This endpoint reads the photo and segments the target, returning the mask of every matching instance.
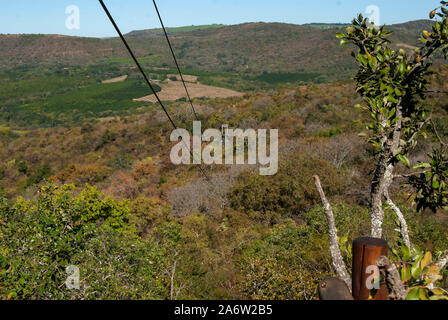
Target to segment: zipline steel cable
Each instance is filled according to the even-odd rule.
[[[140,72],[144,78],[146,82],[152,91],[158,102],[161,106],[164,112],[172,125],[174,129],[179,129],[178,128],[166,109],[157,93],[146,74],[137,59],[129,45],[123,35],[115,21],[103,1],[104,0],[99,0],[100,3],[105,12],[115,29],[123,43],[127,49],[132,58]],[[211,183],[211,181],[205,172],[202,167],[199,166],[200,171],[204,176],[207,182]],[[193,157],[193,151],[189,147],[190,153]]]
[[[105,4],[104,4],[103,0],[99,0],[100,3],[109,19],[113,25],[116,31],[124,44],[132,58],[146,82],[152,91],[160,105],[174,128],[177,129],[177,127],[162,102],[153,86],[149,80],[146,74],[138,61],[123,35],[120,30]]]
[[[193,112],[194,116],[195,116],[196,120],[199,120],[191,98],[188,90],[182,73],[180,68],[173,48],[166,29],[163,22],[162,18],[155,0],[153,0],[153,3],[156,11],[163,30],[166,39],[172,55],[179,74],[185,90],[187,96]]]

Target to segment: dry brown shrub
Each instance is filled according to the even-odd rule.
[[[83,165],[73,164],[58,172],[56,175],[50,178],[52,180],[55,182],[66,183],[74,183],[79,185],[87,183],[91,184],[103,181],[110,172],[110,168],[104,166],[92,165]]]
[[[245,165],[235,165],[230,168],[229,172],[215,174],[210,177],[210,181],[208,181],[203,178],[195,180],[183,186],[172,189],[167,195],[168,201],[171,205],[173,209],[172,214],[176,217],[182,217],[187,216],[195,212],[199,212],[204,214],[211,215],[216,212],[223,209],[228,203],[228,199],[227,197],[230,190],[236,184],[236,180],[241,171],[242,171],[250,166]]]
[[[119,199],[135,199],[138,195],[138,186],[136,181],[130,176],[121,171],[118,171],[110,178],[111,182],[104,192],[107,195],[112,196]]]
[[[275,103],[275,102],[272,98],[267,96],[268,97],[263,97],[254,101],[253,106],[257,111],[262,111],[274,105]]]

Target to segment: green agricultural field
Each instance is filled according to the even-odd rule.
[[[40,126],[44,127],[67,123],[78,123],[86,119],[113,115],[118,112],[129,110],[142,106],[143,102],[134,102],[133,99],[151,94],[150,90],[142,80],[130,80],[116,83],[102,84],[89,79],[85,80],[69,78],[60,78],[56,77],[50,81],[43,81],[43,79],[25,80],[17,82],[2,84],[1,89],[2,100],[11,102],[5,105],[0,116],[0,121],[21,126]],[[17,92],[28,93],[22,99]],[[57,90],[56,83],[59,81],[60,86]],[[161,88],[155,85],[156,92]]]
[[[83,77],[50,76],[52,77],[37,78],[7,82],[5,81],[0,84],[0,100],[4,106],[14,106],[30,102],[36,100],[40,100],[55,95],[64,93],[68,91],[84,87],[95,84],[95,80],[89,78]]]

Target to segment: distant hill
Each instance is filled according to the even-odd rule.
[[[213,28],[220,28],[226,26],[222,24],[213,24],[211,25],[188,26],[180,27],[166,28],[167,32],[172,35],[173,34],[178,34],[188,32]],[[155,28],[157,29],[135,30],[125,35],[131,37],[148,36],[164,36],[163,29],[159,28]]]
[[[310,23],[308,24],[303,24],[303,26],[308,26],[317,28],[325,30],[326,29],[341,28],[349,26],[349,24],[345,23]]]
[[[340,47],[334,33],[343,28],[345,24],[322,24],[298,25],[279,23],[246,23],[238,25],[226,26],[221,25],[193,26],[168,29],[177,55],[183,68],[200,72],[236,74],[250,78],[269,75],[287,74],[306,75],[306,79],[319,81],[338,80],[352,75],[355,68],[353,60],[350,56],[351,47]],[[4,68],[20,68],[24,65],[36,66],[67,65],[85,65],[103,63],[117,63],[133,65],[119,38],[109,38],[105,39],[73,37],[53,35],[0,35],[0,66]],[[173,63],[165,40],[160,29],[132,31],[126,36],[137,55],[153,67],[172,67]],[[421,20],[390,26],[394,33],[392,40],[405,48],[411,49],[419,43],[419,32],[429,27],[430,21]]]

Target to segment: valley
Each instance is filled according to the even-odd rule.
[[[0,35],[0,299],[130,299],[315,300],[320,280],[336,273],[331,260],[328,226],[320,196],[315,187],[313,176],[318,175],[333,207],[344,263],[351,264],[351,240],[369,235],[372,169],[378,157],[378,148],[364,137],[374,129],[366,126],[374,118],[366,111],[354,78],[360,64],[351,56],[354,46],[341,47],[335,34],[344,31],[346,24],[321,24],[246,23],[238,25],[212,25],[169,28],[169,33],[203,130],[211,128],[278,129],[279,155],[278,174],[271,176],[260,175],[255,165],[175,165],[170,160],[172,127],[118,38],[87,38],[52,35]],[[126,37],[176,125],[191,132],[194,117],[161,29],[131,31]],[[427,109],[437,133],[430,132],[428,122],[419,125],[429,133],[418,135],[416,147],[402,160],[395,159],[396,175],[405,177],[448,134],[448,66],[439,53],[427,71],[428,92],[416,98],[416,103]],[[390,188],[409,225],[415,246],[442,256],[448,247],[448,214],[445,209],[418,211],[412,197],[413,188],[393,181]],[[421,20],[390,26],[392,47],[412,56],[416,47],[421,45],[418,33],[430,28],[430,21]],[[399,226],[390,206],[384,206],[385,215],[383,236],[393,250],[407,250],[400,241]],[[82,277],[80,290],[65,290],[66,265],[79,266]],[[402,94],[399,88],[382,85],[380,93]],[[448,289],[448,273],[441,271],[440,286]]]

